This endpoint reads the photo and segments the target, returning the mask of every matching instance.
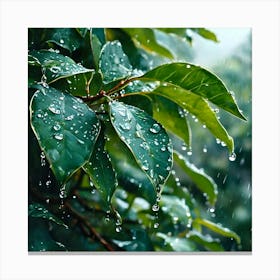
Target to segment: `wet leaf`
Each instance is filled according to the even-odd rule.
[[[191,28],[189,29],[196,33],[202,37],[206,39],[211,40],[215,42],[219,42],[218,38],[217,38],[216,34],[209,30],[204,28]]]
[[[59,225],[63,226],[66,228],[68,228],[68,226],[60,219],[54,215],[46,208],[41,204],[37,203],[33,203],[35,204],[29,204],[28,209],[28,215],[34,218],[40,218],[48,220],[54,222]]]
[[[140,168],[132,154],[127,146],[122,142],[112,126],[106,123],[106,133],[107,137],[106,148],[112,160],[112,163],[117,174],[119,185],[129,192],[136,195],[144,198],[152,205],[156,203],[156,190],[144,171]]]
[[[185,225],[190,224],[192,219],[191,217],[191,213],[189,208],[186,204],[185,199],[181,198],[181,199],[175,196],[169,195],[162,195],[161,202],[161,208],[163,212],[164,212],[171,217],[174,224],[178,223],[182,223]]]
[[[103,47],[101,51],[99,63],[99,67],[103,75],[103,81],[106,85],[111,82],[125,78],[131,75],[132,67],[127,56],[123,51],[120,41],[113,41],[111,42],[107,42]]]
[[[43,73],[45,70],[46,82],[51,83],[59,79],[64,78],[82,73],[93,72],[94,70],[86,68],[79,64],[75,64],[77,63],[69,57],[60,54],[53,51],[47,51],[44,50],[40,51],[33,51],[29,52],[29,57],[34,58],[32,59],[38,61],[41,65]]]
[[[168,34],[174,34],[184,38],[185,36],[186,38],[186,28],[156,28],[159,30]]]
[[[197,218],[193,221],[205,227],[214,232],[226,237],[232,238],[236,240],[237,244],[240,244],[240,237],[233,231],[229,229],[218,224],[216,224],[208,220],[200,218]]]
[[[175,103],[166,98],[159,96],[154,95],[152,99],[153,99],[153,118],[163,125],[169,131],[180,138],[190,147],[191,145],[191,131],[187,120],[183,113],[183,110]]]
[[[45,42],[49,42],[54,43],[59,46],[70,51],[71,52],[75,51],[80,45],[80,37],[78,32],[75,28],[47,28],[46,30],[48,34],[48,40]],[[80,29],[79,31],[80,33],[82,29]]]
[[[46,88],[42,88],[36,91],[32,98],[30,108],[32,128],[39,142],[41,148],[44,152],[57,179],[60,183],[64,183],[72,174],[89,160],[97,137],[100,129],[100,124],[94,112],[84,103],[79,99],[50,87]]]
[[[187,63],[171,63],[169,64],[162,65],[148,72],[140,78],[144,80],[159,81],[166,84],[170,89],[172,85],[178,87],[180,91],[183,89],[190,93],[200,96],[211,102],[216,105],[222,109],[227,111],[240,118],[245,120],[245,118],[240,111],[233,96],[232,96],[223,83],[218,77],[209,71],[199,66]],[[173,93],[175,98],[176,94],[177,93]]]
[[[179,252],[185,252],[194,251],[195,249],[195,247],[188,239],[184,238],[180,238],[166,235],[166,234],[159,232],[156,235],[164,240],[166,245],[170,246],[172,250]]]
[[[150,93],[161,96],[170,100],[174,102],[182,108],[186,110],[190,113],[194,115],[203,125],[205,125],[214,136],[224,142],[227,146],[230,153],[234,152],[234,143],[232,137],[228,135],[227,131],[219,121],[216,115],[205,100],[202,97],[198,96],[191,92],[178,87],[170,86],[160,86]]]
[[[88,28],[76,28],[76,29],[80,35],[84,38],[85,37],[88,30]]]
[[[36,252],[55,251],[67,251],[68,248],[63,244],[53,239],[49,231],[49,223],[44,219],[29,217],[28,220],[28,251]],[[59,226],[59,228],[65,229],[66,230],[64,227]]]
[[[94,72],[96,73],[90,72],[92,73],[84,73],[71,76],[64,79],[60,79],[56,81],[52,84],[52,86],[59,90],[63,91],[63,92],[71,94],[75,96],[79,96],[96,95],[99,91],[101,89],[102,83],[102,78],[100,73],[98,72]]]
[[[149,28],[125,28],[121,29],[123,30],[128,34],[129,34],[132,39],[135,43],[136,46],[138,46],[146,51],[159,54],[168,58],[172,59],[173,57],[172,53],[167,49],[163,46],[158,43],[155,36],[153,29]]]
[[[219,240],[213,238],[209,235],[203,235],[200,233],[196,231],[191,231],[187,234],[187,238],[192,241],[203,246],[206,250],[213,251],[224,251],[224,249],[221,244]]]
[[[110,203],[113,194],[115,190],[117,185],[117,181],[116,174],[112,166],[110,157],[104,147],[105,142],[103,133],[100,133],[91,156],[90,160],[84,165],[84,169],[90,177],[95,186],[99,191],[101,195],[105,202]]]
[[[121,140],[125,143],[132,153],[141,169],[145,172],[155,187],[164,183],[170,172],[172,164],[172,149],[170,140],[166,132],[162,126],[153,119],[145,112],[136,107],[119,102],[115,101],[110,102],[110,115],[111,121],[115,129]]]
[[[174,151],[173,156],[175,161],[193,181],[201,192],[206,195],[206,197],[209,202],[211,206],[214,206],[216,202],[218,193],[218,188],[216,184],[212,178],[206,174],[205,175],[204,171],[198,169],[195,165],[191,163],[185,158],[176,151]]]

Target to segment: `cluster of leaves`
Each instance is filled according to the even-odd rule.
[[[186,46],[191,42],[191,31],[216,42],[216,36],[205,28],[190,29],[182,28],[141,29],[47,28],[29,30],[28,75],[30,110],[29,153],[29,251],[67,250],[83,250],[167,251],[224,250],[219,238],[233,238],[238,245],[241,240],[236,233],[206,219],[193,194],[188,190],[188,186],[181,186],[177,173],[182,172],[188,175],[205,197],[205,203],[209,208],[214,207],[217,199],[218,188],[213,179],[191,163],[186,155],[172,144],[179,139],[187,151],[191,154],[192,140],[189,118],[195,118],[228,148],[230,159],[235,160],[234,141],[220,121],[216,113],[217,107],[241,119],[245,119],[239,109],[233,96],[218,77],[202,67],[184,62],[173,62],[175,55],[167,44],[176,40]],[[151,68],[149,61],[156,56],[165,57],[169,62]]]

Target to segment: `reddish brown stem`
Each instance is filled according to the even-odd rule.
[[[114,248],[102,237],[85,217],[75,210],[68,201],[64,203],[66,204],[65,205],[71,214],[72,214],[89,229],[90,233],[109,251],[114,251]]]

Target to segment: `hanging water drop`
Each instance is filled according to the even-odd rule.
[[[152,211],[157,212],[159,211],[159,204],[157,203],[152,206]]]
[[[230,162],[231,161],[235,161],[236,159],[236,155],[233,151],[229,157]]]

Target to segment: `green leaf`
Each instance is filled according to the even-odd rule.
[[[177,35],[184,38],[186,37],[186,28],[156,28],[159,30],[168,34],[170,33],[173,34]]]
[[[229,229],[218,224],[216,224],[208,220],[199,218],[195,218],[194,222],[206,227],[207,228],[212,231],[217,233],[223,236],[235,239],[238,245],[241,241],[239,236],[233,231]]]
[[[198,96],[191,92],[183,89],[179,87],[169,86],[160,86],[150,93],[164,97],[178,104],[182,108],[186,110],[196,116],[199,121],[209,129],[214,136],[224,142],[227,146],[230,153],[234,152],[234,143],[232,137],[229,136],[227,132],[223,126],[219,121],[216,115],[205,100],[202,97]]]
[[[166,129],[183,140],[190,148],[191,145],[191,132],[188,121],[184,115],[183,110],[175,103],[167,99],[160,96],[155,95],[152,99],[153,99],[153,118],[163,125]]]
[[[49,42],[54,43],[59,46],[70,51],[71,52],[75,51],[80,45],[80,38],[79,34],[75,28],[48,28],[47,31],[49,39],[45,42]]]
[[[162,195],[161,199],[161,203],[162,207],[161,208],[163,212],[167,214],[171,217],[174,224],[178,223],[182,223],[186,225],[190,224],[192,220],[191,215],[190,209],[189,209],[188,205],[186,205],[185,199],[176,197],[177,196],[166,195]]]
[[[63,92],[71,94],[75,96],[79,96],[96,95],[99,91],[101,89],[102,83],[102,77],[100,73],[98,72],[93,72],[89,73],[84,73],[71,76],[68,77],[64,79],[60,79],[56,81],[52,84],[52,86],[59,90],[63,91]]]
[[[131,37],[135,43],[136,46],[138,46],[146,51],[153,53],[157,53],[158,54],[166,57],[173,60],[173,56],[171,52],[163,46],[158,43],[155,36],[153,29],[149,28],[123,28],[124,31],[131,36]]]
[[[67,251],[68,249],[65,245],[61,243],[54,240],[49,231],[49,223],[44,219],[29,217],[28,220],[28,250],[31,251],[37,252],[38,251]],[[64,227],[59,226],[58,228],[60,228],[66,230]],[[69,230],[68,228],[67,231]]]
[[[110,102],[110,115],[111,121],[117,133],[123,142],[125,143],[132,153],[141,169],[145,172],[155,187],[164,183],[170,172],[172,164],[172,149],[170,140],[166,132],[162,126],[153,119],[145,112],[136,107],[119,102],[115,101]]]
[[[106,123],[106,148],[112,160],[112,163],[117,174],[119,185],[129,192],[141,197],[145,198],[151,205],[155,205],[157,199],[156,190],[144,171],[140,168],[132,154],[127,146],[122,142],[117,134],[111,124]]]
[[[89,161],[84,165],[84,169],[90,177],[95,186],[99,191],[101,195],[105,202],[110,203],[113,194],[116,188],[117,184],[116,174],[112,166],[110,157],[104,148],[105,141],[104,136],[101,132],[95,144],[93,152]]]
[[[57,179],[61,183],[65,183],[66,179],[71,175],[88,161],[90,157],[97,137],[100,129],[100,124],[94,112],[84,103],[79,99],[50,87],[46,88],[42,88],[36,91],[32,98],[30,108],[32,128],[39,142],[41,148],[44,152]]]
[[[206,249],[212,251],[224,251],[224,249],[220,243],[220,241],[216,239],[214,239],[209,235],[203,235],[200,233],[196,231],[190,231],[187,235],[186,237],[190,240],[201,245]]]
[[[186,252],[193,251],[195,250],[195,246],[186,238],[180,238],[166,235],[166,234],[159,232],[156,235],[164,240],[166,245],[170,246],[172,250],[179,252]]]
[[[204,171],[198,169],[195,165],[188,162],[186,158],[185,158],[176,151],[174,151],[173,156],[175,161],[193,181],[201,192],[206,195],[206,197],[209,202],[211,206],[214,206],[216,202],[218,193],[218,189],[216,184],[212,178],[206,174],[205,175]]]
[[[90,43],[92,55],[94,65],[96,70],[98,70],[99,65],[99,61],[101,50],[101,43],[98,38],[94,33],[93,35],[91,30],[90,35]]]
[[[107,42],[103,47],[101,51],[99,63],[99,67],[103,75],[103,83],[107,84],[114,81],[126,78],[131,75],[132,67],[127,56],[123,51],[121,43],[118,41],[114,41],[112,42]]]
[[[240,118],[245,120],[245,117],[241,113],[232,95],[226,88],[222,81],[215,75],[209,71],[199,66],[187,63],[170,63],[172,64],[167,64],[157,67],[143,75],[140,79],[147,79],[153,81],[159,81],[166,84],[168,86],[172,85],[188,91],[191,93],[198,95],[213,103],[214,104]]]
[[[88,30],[88,28],[76,28],[76,29],[80,35],[84,38],[85,37]]]
[[[56,223],[56,224],[64,226],[65,228],[69,228],[68,227],[64,222],[54,215],[46,208],[41,204],[37,203],[33,203],[35,204],[30,204],[28,208],[28,215],[35,218],[42,218]]]
[[[206,39],[211,40],[215,42],[219,42],[218,38],[216,37],[215,33],[214,33],[211,31],[207,29],[203,28],[191,28],[189,29],[196,33],[202,37]]]
[[[68,57],[52,51],[41,50],[43,51],[33,51],[29,52],[29,57],[32,57],[35,61],[35,59],[42,65],[43,71],[47,79],[47,83],[51,83],[59,79],[64,78],[82,73],[93,72],[94,70],[86,68],[79,64],[76,64],[75,61]]]

